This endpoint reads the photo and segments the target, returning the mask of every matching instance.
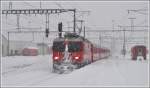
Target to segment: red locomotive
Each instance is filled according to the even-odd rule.
[[[145,59],[143,60],[146,60],[146,56],[147,52],[146,46],[142,45],[139,45],[135,46],[131,48],[131,52],[132,60],[137,60],[138,55],[139,56],[141,56]]]
[[[53,70],[54,72],[59,71],[61,73],[62,73],[67,70],[73,70],[75,68],[79,68],[88,64],[92,63],[92,62],[102,58],[106,57],[110,55],[110,51],[107,49],[102,48],[98,48],[94,47],[92,43],[88,40],[80,36],[75,34],[76,33],[69,33],[67,34],[63,37],[56,38],[53,43]]]
[[[26,56],[37,56],[38,54],[38,49],[33,47],[26,47],[28,48],[24,48],[22,52],[23,55]]]

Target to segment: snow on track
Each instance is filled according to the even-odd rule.
[[[47,78],[50,74],[51,77],[57,75],[53,73],[51,73],[52,69],[52,62],[51,64],[52,60],[49,58],[52,56],[48,56],[48,55],[46,56],[18,56],[8,57],[2,58],[2,85],[5,86],[27,86],[34,83]]]
[[[148,86],[148,62],[144,61],[143,62],[137,61],[133,61],[126,59],[127,60],[117,59],[112,59],[108,58],[110,59],[106,59],[98,61],[82,68],[74,71],[72,73],[68,74],[52,79],[46,80],[42,82],[39,84],[37,85],[44,86],[50,86],[48,85],[55,86],[87,86],[85,87],[92,86],[112,86],[131,86],[144,87]]]
[[[47,56],[26,57],[22,56],[14,57],[8,57],[2,58],[2,86],[42,86],[40,87],[47,86],[75,86],[134,86],[143,87],[148,86],[148,60],[146,61],[133,61],[128,59],[124,59],[120,57],[116,58],[117,57],[111,57],[107,59],[100,60],[95,62],[80,69],[74,71],[68,74],[58,74],[52,73],[52,61],[50,57],[52,57],[47,55]]]

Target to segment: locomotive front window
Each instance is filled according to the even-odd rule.
[[[139,48],[139,52],[142,52],[142,50],[143,49]]]
[[[64,52],[65,50],[65,46],[63,41],[56,41],[58,42],[54,42],[53,45],[53,50],[55,51]]]
[[[81,44],[78,42],[69,42],[68,48],[69,50],[69,52],[76,52],[81,50]]]

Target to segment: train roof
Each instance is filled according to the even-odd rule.
[[[132,48],[141,47],[146,48],[146,46],[144,45],[137,45]]]
[[[63,36],[65,37],[58,37],[54,39],[54,43],[56,41],[65,41],[66,38],[68,41],[85,41],[91,43],[88,39],[85,39],[85,38],[74,33],[68,33]]]

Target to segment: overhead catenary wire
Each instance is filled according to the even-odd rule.
[[[41,2],[39,7],[34,6],[31,4],[27,2],[24,2],[25,4],[33,8],[38,8],[42,9],[41,4],[42,4]],[[46,23],[42,20],[44,19],[42,19],[38,17],[37,18],[42,21],[35,21],[36,23],[39,22],[44,23],[42,24]]]
[[[33,20],[31,20],[34,24],[35,23],[41,24],[45,22],[41,22],[44,20],[39,18],[39,20],[43,20],[41,21],[35,21],[33,22]],[[22,2],[25,4],[33,8],[34,8],[36,7],[27,2]],[[26,16],[22,16],[21,18],[28,19]],[[18,25],[18,21],[17,24],[15,25]],[[10,6],[9,5],[9,7],[10,7]],[[17,17],[18,19],[18,16]],[[42,23],[39,23],[40,22]],[[18,29],[19,29],[19,28],[18,27]]]
[[[128,10],[128,12],[129,16],[131,11],[137,13],[145,15],[147,14],[142,12],[145,11],[143,12],[148,11],[147,9],[143,8],[139,9],[134,10],[136,9]],[[145,20],[137,24],[136,25],[138,25],[138,26],[142,24],[142,26],[145,22],[146,23],[146,18]],[[130,28],[133,29],[135,25],[134,24],[133,23],[134,19],[133,21],[134,18],[132,18],[131,21],[131,25],[133,25],[133,27]],[[133,34],[131,31],[130,37],[132,38]],[[145,28],[146,28],[150,27],[148,26],[146,27]],[[144,24],[146,25],[148,24]],[[144,28],[144,26],[142,27]],[[144,39],[144,38],[143,37],[143,39]]]
[[[54,2],[59,8],[64,9],[64,7],[60,4],[56,2]],[[75,27],[79,30],[80,30],[80,26],[79,28],[76,21],[75,23]],[[71,15],[68,13],[69,16],[73,17],[73,15]],[[75,20],[78,20],[77,16],[76,18],[75,16]]]

